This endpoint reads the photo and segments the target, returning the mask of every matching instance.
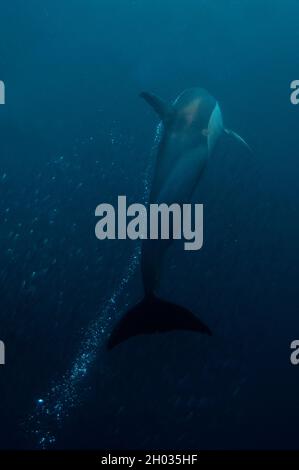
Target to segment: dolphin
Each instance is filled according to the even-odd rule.
[[[184,91],[177,97],[173,103],[167,103],[154,94],[143,92],[139,95],[153,108],[160,120],[159,128],[160,139],[158,144],[150,194],[149,203],[183,204],[189,203],[200,180],[202,173],[222,136],[229,136],[236,140],[249,149],[245,141],[236,133],[225,128],[220,107],[216,99],[208,92],[201,88],[192,88]],[[203,334],[212,335],[209,327],[190,311],[183,307],[161,299],[155,294],[159,285],[162,262],[165,254],[172,241],[171,237],[170,240],[143,240],[141,252],[141,268],[144,291],[144,299],[131,309],[115,326],[108,340],[107,348],[111,349],[120,343],[134,336],[142,334],[150,334],[180,330],[196,331]]]

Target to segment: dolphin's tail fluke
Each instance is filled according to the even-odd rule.
[[[126,313],[122,319],[115,326],[111,334],[107,344],[107,349],[111,349],[132,337],[140,335],[168,332],[176,330],[187,330],[197,332],[204,334],[212,335],[211,330],[191,312],[185,308],[170,302],[160,299],[153,294],[147,294],[143,300]]]

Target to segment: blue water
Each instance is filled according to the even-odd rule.
[[[0,78],[6,84],[6,105],[0,107],[0,212],[1,218],[0,283],[1,287],[0,338],[7,345],[6,365],[0,369],[0,448],[202,448],[297,448],[299,368],[289,365],[289,342],[299,337],[298,296],[298,203],[299,151],[298,130],[299,108],[290,104],[290,82],[299,78],[298,23],[299,5],[296,0],[71,0],[16,1],[0,5]],[[186,332],[135,338],[109,353],[104,349],[107,337],[116,320],[142,296],[139,263],[140,244],[130,241],[98,241],[94,234],[96,206],[102,202],[116,203],[118,195],[125,194],[130,202],[145,202],[148,193],[157,120],[151,109],[137,96],[145,89],[172,101],[185,87],[204,86],[216,97],[221,106],[226,124],[245,138],[253,150],[253,156],[231,143],[224,153],[218,153],[204,175],[194,199],[205,204],[205,246],[197,253],[185,253],[178,242],[170,250],[164,272],[160,295],[184,305],[202,317],[215,333],[209,338]]]

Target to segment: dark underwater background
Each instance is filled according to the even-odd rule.
[[[298,24],[299,6],[298,0],[2,0],[0,6],[0,78],[6,85],[6,105],[0,107],[0,287],[0,339],[6,343],[6,365],[0,369],[0,448],[195,449],[298,448],[299,370],[290,364],[290,342],[299,337],[298,260],[299,143],[298,134],[299,108],[290,104],[290,82],[299,78]],[[130,203],[146,200],[145,184],[157,123],[155,114],[137,95],[145,89],[171,101],[186,87],[203,86],[219,100],[226,125],[244,137],[254,151],[252,155],[231,142],[210,161],[194,200],[204,203],[205,231],[204,247],[197,253],[184,252],[179,242],[169,250],[160,293],[165,298],[183,304],[201,317],[213,331],[212,338],[185,332],[135,338],[107,353],[105,346],[109,330],[126,309],[143,296],[135,241],[98,241],[94,234],[96,206],[102,202],[116,203],[118,195],[126,194]]]

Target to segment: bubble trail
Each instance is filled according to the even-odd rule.
[[[44,397],[39,397],[36,401],[36,407],[33,413],[29,417],[29,432],[32,433],[37,441],[37,447],[41,449],[46,449],[54,445],[56,441],[56,436],[58,429],[62,427],[64,420],[70,413],[80,402],[79,397],[83,381],[86,377],[98,354],[99,349],[103,346],[112,328],[114,321],[120,318],[127,306],[119,301],[138,267],[141,253],[141,246],[138,245],[131,256],[126,270],[117,288],[109,299],[104,304],[100,309],[100,313],[95,320],[91,322],[84,334],[84,337],[78,352],[68,371],[54,384]],[[152,166],[151,163],[145,171],[143,180],[144,186],[143,201],[148,200],[149,190],[149,177]],[[157,145],[159,133],[158,129],[155,145]]]
[[[125,308],[119,308],[118,303],[120,298],[134,274],[139,263],[141,248],[139,245],[135,250],[128,264],[127,270],[114,294],[106,301],[101,309],[101,315],[89,325],[84,335],[84,337],[77,355],[69,369],[56,384],[55,383],[45,397],[38,399],[35,412],[29,417],[29,421],[35,423],[31,431],[37,437],[37,444],[39,448],[46,448],[52,445],[56,442],[55,433],[55,429],[61,426],[63,421],[69,414],[71,409],[78,405],[79,401],[79,389],[82,382],[88,373],[97,356],[99,349],[103,346],[112,327],[113,322],[122,315]]]

